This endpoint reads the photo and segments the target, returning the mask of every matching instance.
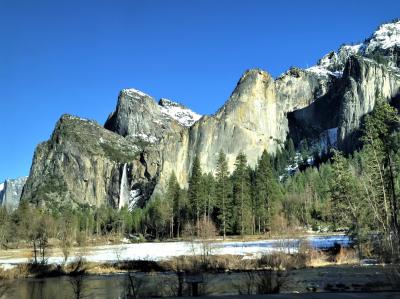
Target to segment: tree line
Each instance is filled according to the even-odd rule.
[[[399,245],[400,240],[399,235],[400,230],[399,215],[399,187],[400,179],[399,172],[400,154],[399,150],[400,140],[399,128],[400,122],[397,110],[385,102],[379,101],[372,113],[365,117],[361,139],[363,147],[360,151],[356,151],[353,155],[347,157],[335,151],[333,167],[335,178],[331,186],[331,201],[335,211],[333,217],[335,221],[347,227],[349,232],[358,246],[360,255],[368,255],[372,253],[377,253],[387,261],[398,260],[400,256]]]
[[[165,194],[149,200],[143,208],[115,210],[109,207],[94,209],[88,206],[72,207],[67,204],[45,208],[32,207],[26,202],[22,202],[17,210],[12,213],[0,208],[0,241],[3,248],[14,242],[30,242],[40,258],[49,239],[55,239],[66,248],[72,244],[81,244],[98,236],[126,236],[139,240],[143,238],[150,239],[180,238],[189,232],[196,235],[205,223],[214,225],[220,236],[256,234],[278,234],[287,229],[315,230],[341,230],[349,233],[359,248],[360,255],[367,255],[373,251],[392,258],[399,255],[399,171],[400,154],[398,150],[400,141],[398,112],[384,101],[378,101],[376,107],[363,121],[361,148],[348,156],[336,151],[322,159],[320,152],[312,159],[319,162],[310,165],[305,162],[314,152],[304,143],[300,144],[300,152],[296,152],[293,142],[289,139],[276,155],[271,155],[264,151],[253,169],[248,166],[246,154],[240,153],[236,158],[233,171],[229,172],[225,154],[221,151],[218,155],[215,172],[203,173],[198,156],[194,158],[187,190],[180,186],[174,173],[170,176]],[[296,164],[300,170],[290,174],[288,166]]]

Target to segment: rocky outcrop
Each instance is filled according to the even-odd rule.
[[[377,100],[385,100],[390,101],[398,95],[400,91],[400,70],[387,67],[370,59],[355,56],[351,56],[347,63],[342,84],[343,86],[341,106],[340,108],[339,131],[338,140],[340,148],[346,151],[351,151],[356,146],[357,134],[363,116],[372,111]]]
[[[55,205],[67,203],[94,206],[100,206],[106,204],[117,208],[120,202],[121,180],[125,168],[130,190],[138,190],[136,196],[148,197],[155,185],[151,181],[157,177],[157,167],[150,167],[151,163],[146,161],[151,155],[151,150],[147,153],[145,141],[135,142],[129,141],[119,135],[105,129],[95,122],[67,115],[63,115],[58,122],[50,140],[39,145],[36,149],[29,177],[22,195],[22,200],[28,200],[39,205],[44,203]]]
[[[226,154],[229,170],[233,171],[235,158],[241,152],[246,154],[250,166],[255,166],[260,155],[265,150],[273,154],[283,145],[289,134],[298,145],[304,138],[320,144],[324,151],[333,145],[350,152],[357,144],[356,135],[363,116],[372,110],[378,97],[390,101],[399,94],[400,74],[398,61],[400,41],[400,21],[382,26],[362,44],[341,46],[338,51],[327,54],[314,66],[305,70],[292,68],[275,79],[263,70],[253,69],[244,73],[228,100],[214,115],[200,116],[184,106],[170,100],[162,99],[158,102],[149,95],[134,89],[125,89],[121,91],[115,111],[111,114],[103,127],[94,122],[70,116],[62,116],[50,140],[38,146],[29,178],[21,198],[39,203],[45,202],[57,203],[68,202],[98,206],[106,204],[116,207],[142,205],[151,195],[164,193],[170,173],[175,172],[182,187],[186,187],[194,158],[198,155],[203,172],[215,172],[218,153],[222,151]]]
[[[12,179],[7,179],[4,183],[0,184],[0,206],[1,206],[7,209],[5,210],[11,211],[15,210],[18,206],[20,201],[22,191],[26,182],[27,178],[28,177],[20,177],[22,178]]]

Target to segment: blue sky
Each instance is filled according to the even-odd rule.
[[[229,96],[241,75],[248,68],[259,67],[276,76],[292,66],[306,67],[314,64],[324,54],[339,47],[343,43],[358,42],[369,36],[379,24],[400,16],[400,1],[306,1],[214,1],[138,1],[109,1],[0,0],[0,180],[28,175],[35,146],[40,142],[48,139],[60,114],[69,113],[96,120],[102,124],[115,107],[119,89],[131,87],[142,90],[156,98],[165,97],[176,100],[203,114],[210,114],[216,111]]]

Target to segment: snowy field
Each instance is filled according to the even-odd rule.
[[[128,244],[110,245],[91,247],[87,248],[87,253],[83,255],[84,259],[89,262],[103,263],[120,261],[135,260],[148,260],[155,261],[166,260],[175,257],[186,255],[200,254],[204,245],[200,242],[165,242],[163,243],[144,243]],[[302,240],[298,239],[279,239],[260,241],[238,242],[214,242],[206,245],[211,248],[213,255],[223,255],[227,254],[236,255],[241,255],[245,258],[253,258],[276,251],[281,251],[289,253],[295,253],[301,243],[305,243],[314,248],[319,249],[324,249],[332,247],[337,243],[345,247],[349,245],[349,238],[344,235],[336,235],[334,236],[316,236],[308,237]],[[2,257],[0,260],[0,266],[4,269],[9,269],[19,264],[27,263],[29,258],[18,258]],[[63,264],[63,256],[51,256],[47,262],[51,264]],[[70,262],[76,259],[76,256],[72,256],[67,260]]]

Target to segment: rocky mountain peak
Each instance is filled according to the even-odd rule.
[[[315,74],[321,77],[333,77],[340,78],[342,75],[346,60],[351,55],[353,55],[357,52],[353,46],[343,46],[337,51],[339,52],[332,51],[327,54],[320,59],[317,63],[317,65],[311,67],[306,69],[306,70]]]
[[[257,84],[264,83],[264,84],[269,83],[273,81],[273,77],[267,72],[261,69],[257,68],[253,69],[250,69],[244,72],[237,84],[237,85],[233,93],[247,90],[253,88],[257,86]]]
[[[146,139],[154,141],[158,139],[162,133],[160,128],[155,128],[155,124],[159,123],[165,128],[169,127],[169,121],[166,121],[161,112],[160,107],[153,98],[146,94],[135,89],[123,89],[120,93],[115,111],[110,115],[105,124],[105,128],[117,133],[125,137],[129,136],[132,137],[142,137],[146,136]]]
[[[398,20],[393,22],[380,25],[379,27],[365,43],[366,47],[365,48],[365,52],[366,54],[374,52],[377,48],[385,50],[389,48],[400,47],[400,20]]]
[[[126,96],[138,99],[140,99],[144,97],[148,97],[152,98],[149,95],[139,90],[133,88],[130,88],[126,89],[122,89],[120,93],[121,94],[126,95]]]
[[[186,127],[190,127],[191,126],[198,120],[202,117],[202,116],[194,112],[185,106],[179,103],[169,100],[170,99],[161,98],[158,103],[160,107],[162,113],[168,117],[170,117],[175,120],[180,124]]]
[[[356,55],[372,58],[380,62],[384,62],[388,65],[396,67],[399,67],[400,63],[400,21],[394,21],[394,22],[382,24],[371,36],[362,43],[349,45],[343,45],[336,51],[331,51],[320,59],[315,66],[308,68],[307,71],[312,72],[320,76],[330,76],[341,77],[347,61],[351,56]]]
[[[265,98],[267,90],[272,88],[274,80],[272,76],[265,71],[258,69],[251,69],[244,72],[227,102],[220,108],[216,114],[217,117],[225,117],[240,108],[244,106],[250,106]]]

